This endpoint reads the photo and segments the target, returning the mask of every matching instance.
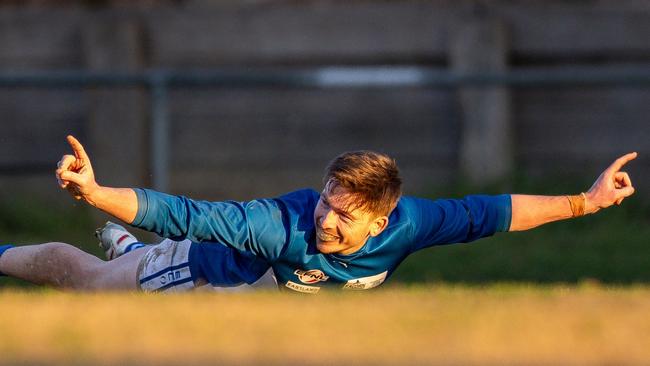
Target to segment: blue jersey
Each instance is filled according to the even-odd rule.
[[[277,198],[238,202],[231,201],[219,202],[198,201],[144,189],[136,189],[138,200],[138,211],[132,225],[172,239],[188,239],[199,242],[208,241],[222,243],[241,253],[246,253],[273,268],[279,287],[307,293],[315,293],[324,288],[369,289],[382,284],[406,257],[416,251],[430,246],[473,241],[510,228],[511,202],[510,195],[488,196],[482,195],[468,196],[463,199],[449,199],[431,200],[412,197],[402,197],[390,215],[388,226],[377,237],[370,237],[361,249],[351,255],[321,254],[316,247],[314,211],[320,196],[318,192],[310,189],[296,191]],[[211,260],[204,256],[195,260]],[[252,267],[259,269],[259,263]]]

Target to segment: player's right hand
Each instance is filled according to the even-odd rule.
[[[96,183],[92,166],[88,156],[80,142],[74,136],[68,135],[67,140],[71,147],[74,155],[64,155],[57,164],[56,175],[59,186],[63,189],[67,190],[75,199],[82,199],[89,201],[92,194],[98,187]]]

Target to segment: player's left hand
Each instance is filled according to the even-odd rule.
[[[606,208],[614,204],[620,205],[624,199],[632,195],[635,191],[628,173],[621,171],[622,167],[630,161],[637,157],[637,152],[632,152],[620,157],[611,164],[598,178],[586,194],[586,202],[585,211],[588,213],[593,213],[603,208]]]
[[[70,134],[67,139],[73,151],[74,155],[64,155],[57,165],[56,176],[60,187],[67,190],[75,199],[82,199],[89,201],[92,194],[98,187],[94,176],[94,172],[89,158],[80,142]]]

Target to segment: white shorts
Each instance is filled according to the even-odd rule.
[[[231,286],[213,286],[192,273],[190,261],[190,249],[193,243],[189,240],[177,241],[166,239],[160,243],[150,247],[141,260],[137,271],[138,287],[145,292],[182,292],[197,289],[210,289],[218,291],[243,291],[258,288],[268,288],[277,287],[271,268],[253,284],[242,284]]]

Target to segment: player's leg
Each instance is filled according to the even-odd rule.
[[[116,260],[108,262],[103,261],[73,246],[63,243],[53,242],[43,244],[14,247],[4,251],[0,257],[0,272],[6,275],[22,279],[39,285],[50,285],[55,287],[82,290],[110,290],[114,289],[129,290],[137,290],[137,269],[145,250],[135,251]]]
[[[276,284],[273,272],[266,263],[251,256],[243,255],[218,243],[207,243],[175,242],[167,239],[158,244],[146,244],[142,243],[122,226],[109,222],[101,228],[97,229],[96,236],[105,252],[108,259],[117,258],[135,249],[145,246],[149,248],[159,245],[156,256],[145,256],[139,278],[148,280],[143,282],[143,290],[148,291],[180,291],[193,289],[199,287],[204,287],[219,291],[244,290],[254,288],[275,288]],[[176,268],[173,270],[165,270],[169,268]]]
[[[124,254],[113,260],[105,262],[66,243],[49,243],[9,248],[0,255],[0,273],[25,280],[37,284],[81,290],[110,290],[114,289],[176,292],[189,290],[209,284],[216,290],[246,289],[251,284],[273,283],[272,272],[267,272],[269,264],[251,255],[246,256],[232,249],[217,243],[203,244],[193,243],[187,240],[178,242],[167,239],[159,244],[146,246]]]

